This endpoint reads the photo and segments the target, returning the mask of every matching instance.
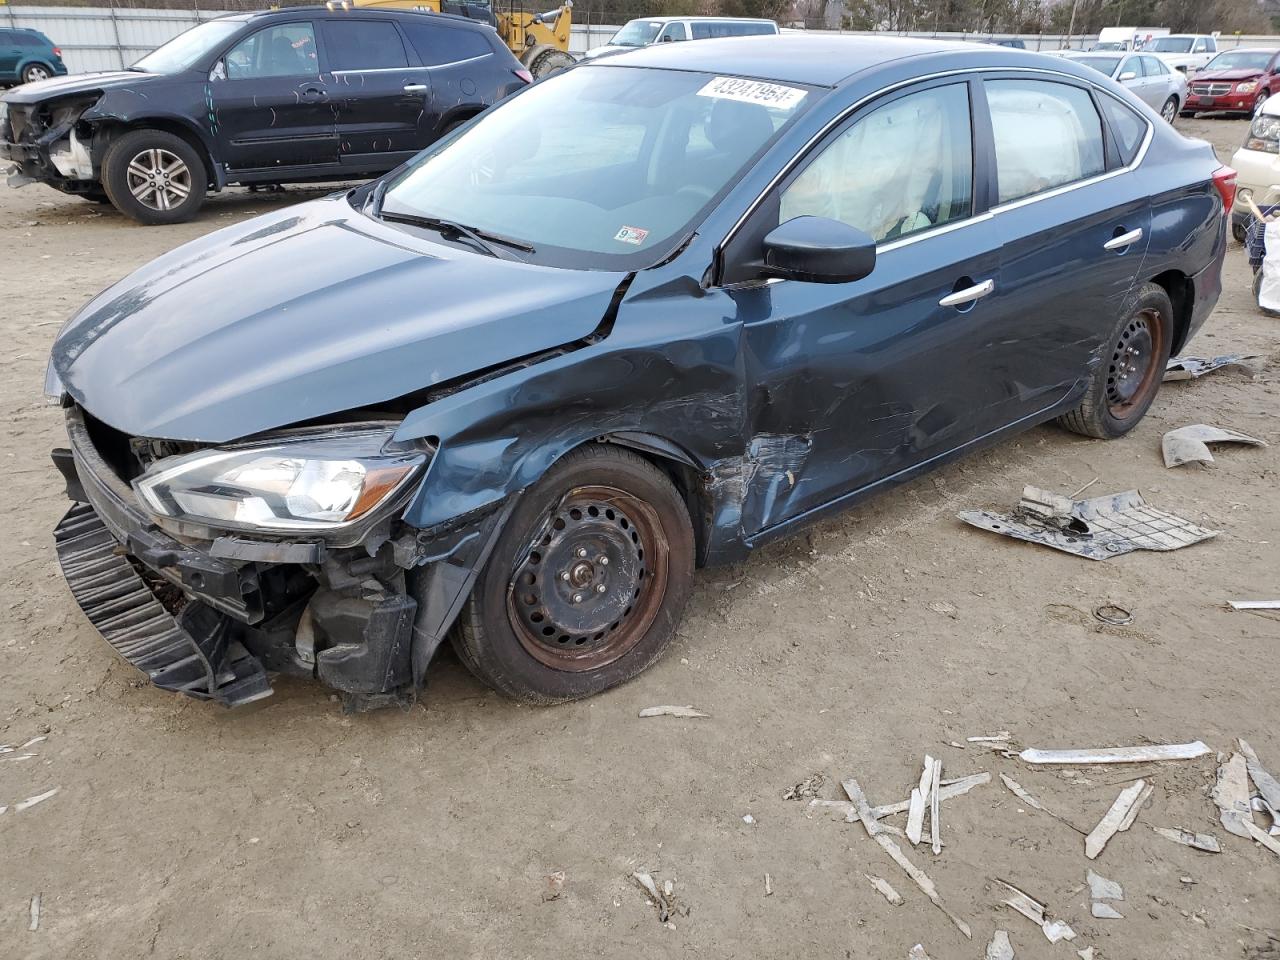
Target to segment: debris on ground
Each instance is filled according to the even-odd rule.
[[[40,919],[42,898],[42,894],[36,893],[31,897],[29,909],[29,922],[28,931],[33,932],[38,931]]]
[[[764,896],[768,897],[773,895],[772,879],[770,874],[766,872],[764,875]]]
[[[542,898],[543,902],[549,902],[557,900],[561,897],[566,877],[566,872],[561,870],[548,874],[543,878],[547,888],[543,891]]]
[[[1087,875],[1087,879],[1090,890],[1092,916],[1101,919],[1123,919],[1123,916],[1107,901],[1124,901],[1123,889],[1120,884],[1101,876],[1090,869]]]
[[[1007,881],[996,878],[996,882],[1007,888],[1012,894],[1002,902],[1039,926],[1050,943],[1056,943],[1062,940],[1072,940],[1077,935],[1065,921],[1048,919],[1045,905]]]
[[[984,772],[952,780],[943,780],[939,790],[939,801],[945,801],[964,794],[976,787],[990,782],[990,773]],[[851,823],[859,821],[858,813],[854,805],[848,801],[814,799],[808,803],[808,812],[818,809],[825,809],[831,812],[834,818],[839,818]],[[895,803],[870,807],[871,814],[874,819],[880,820],[893,815],[910,811],[910,799]]]
[[[674,880],[665,880],[660,891],[651,874],[643,871],[637,871],[631,874],[631,879],[648,895],[650,904],[657,908],[659,920],[662,924],[667,924],[674,913],[678,910],[674,892]],[[683,915],[688,915],[688,909],[684,908],[679,911]]]
[[[1220,810],[1220,821],[1224,829],[1237,836],[1247,838],[1251,835],[1245,826],[1245,820],[1252,824],[1252,814],[1248,784],[1247,761],[1241,753],[1233,753],[1229,759],[1218,766],[1217,781],[1210,796]]]
[[[939,910],[947,916],[968,939],[972,939],[972,932],[969,925],[946,907],[932,880],[922,871],[915,867],[891,838],[885,834],[884,829],[872,815],[870,806],[856,779],[850,778],[842,782],[842,786],[858,813],[858,817],[866,831],[904,871]]]
[[[931,959],[921,944],[918,943],[910,949],[908,956],[908,960],[931,960]]]
[[[1238,745],[1241,753],[1245,757],[1247,771],[1261,797],[1272,811],[1280,811],[1280,783],[1262,766],[1258,756],[1247,741],[1239,738]],[[1274,812],[1272,814],[1273,820],[1277,819]]]
[[[1018,756],[1025,762],[1033,764],[1083,765],[1117,763],[1131,763],[1154,762],[1195,759],[1212,753],[1208,746],[1199,740],[1190,743],[1093,749],[1046,750],[1031,748],[1022,751]]]
[[[996,929],[986,949],[985,960],[1014,960],[1015,956],[1007,931]]]
[[[756,821],[752,814],[747,814],[742,817],[743,822],[748,825],[754,825]]]
[[[1280,610],[1280,600],[1246,600],[1242,601],[1228,601],[1231,608],[1237,610]]]
[[[940,836],[940,799],[939,795],[942,767],[940,758],[933,761],[933,774],[931,779],[930,802],[930,815],[931,849],[935,856],[940,855],[942,846]]]
[[[912,789],[909,801],[906,836],[913,845],[921,843],[926,807],[932,804],[936,779],[940,776],[940,765],[936,766],[934,758],[926,754],[924,759],[923,770],[917,787]]]
[[[1243,824],[1251,838],[1267,849],[1279,856],[1280,856],[1280,841],[1268,834],[1250,820],[1244,820]]]
[[[1237,443],[1263,447],[1267,446],[1266,442],[1236,431],[1202,424],[1194,424],[1166,432],[1162,440],[1162,451],[1166,468],[1173,468],[1190,462],[1211,463],[1215,460],[1207,445],[1211,443]]]
[[[1129,610],[1111,602],[1094,608],[1093,615],[1098,621],[1111,625],[1127,625],[1133,622],[1134,616]]]
[[[1123,915],[1119,913],[1116,909],[1109,904],[1102,902],[1093,902],[1091,905],[1091,914],[1094,918],[1101,919],[1124,919]]]
[[[60,788],[56,787],[46,792],[26,799],[15,804],[14,807],[15,813],[20,813],[48,799],[57,794]]]
[[[1188,546],[1217,536],[1218,532],[1201,527],[1187,520],[1150,506],[1137,490],[1085,500],[1076,500],[1028,485],[1012,515],[1002,515],[980,510],[960,512],[959,519],[972,526],[1094,560],[1103,560],[1138,550],[1168,551]]]
[[[1249,370],[1249,362],[1261,359],[1256,355],[1229,354],[1210,358],[1190,357],[1175,357],[1169,359],[1162,382],[1171,382],[1195,379],[1215,370],[1231,366],[1237,366]]]
[[[1048,809],[1016,781],[1001,772],[1000,779],[1011,792],[1027,805],[1056,819],[1082,835],[1087,833],[1060,815]]]
[[[1077,951],[1077,954],[1080,960],[1094,960],[1095,954],[1095,948],[1091,946]]]
[[[1108,811],[1086,838],[1085,845],[1086,856],[1091,860],[1099,856],[1112,836],[1119,831],[1121,826],[1137,803],[1138,798],[1147,785],[1144,780],[1140,779],[1120,792]]]
[[[1125,832],[1129,830],[1141,809],[1145,806],[1154,791],[1154,784],[1148,782],[1130,807],[1119,827],[1117,832]]]
[[[1197,833],[1175,828],[1152,827],[1154,832],[1174,842],[1206,852],[1215,853],[1221,853],[1221,848],[1219,841],[1213,835]]]
[[[696,709],[690,705],[683,706],[671,705],[660,705],[640,710],[638,716],[642,718],[650,718],[664,716],[683,718],[708,718],[712,715]]]
[[[1001,744],[1011,742],[1011,736],[1009,731],[1000,731],[995,735],[966,737],[966,741],[970,743],[996,743]]]
[[[827,780],[822,773],[815,773],[801,782],[787,789],[782,796],[782,800],[793,800],[810,799],[818,797],[820,792]]]
[[[904,902],[902,896],[894,889],[892,885],[882,878],[869,874],[863,874],[877,892],[879,892],[891,905],[900,906]]]

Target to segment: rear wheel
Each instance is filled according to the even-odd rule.
[[[21,79],[22,83],[31,83],[43,80],[49,79],[53,74],[52,68],[45,64],[41,63],[31,63],[24,68],[21,75]]]
[[[636,676],[658,658],[672,638],[691,590],[694,552],[691,522],[681,497],[663,472],[632,452],[607,445],[590,445],[569,453],[526,493],[508,521],[458,623],[452,642],[461,659],[480,680],[513,699],[538,704],[561,702],[596,694]]]
[[[529,70],[535,81],[563,70],[573,65],[577,62],[571,54],[554,48],[547,48],[533,57],[529,65]]]
[[[1179,114],[1179,102],[1177,96],[1170,96],[1164,104],[1161,110],[1161,115],[1168,123],[1172,125]]]
[[[1059,423],[1075,433],[1105,439],[1118,438],[1133,429],[1146,413],[1158,392],[1171,351],[1173,330],[1173,309],[1167,293],[1156,283],[1144,283],[1130,301],[1112,332],[1101,361],[1091,372],[1085,397],[1078,408],[1059,418]]]
[[[137,130],[125,134],[112,142],[105,155],[102,167],[102,184],[113,205],[124,214],[143,224],[152,225],[179,223],[191,219],[203,204],[208,186],[208,175],[201,157],[194,147],[181,137],[160,130]]]

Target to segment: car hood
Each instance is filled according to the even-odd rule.
[[[643,47],[610,45],[606,44],[588,50],[583,54],[583,59],[595,59],[601,57],[609,56],[629,51],[641,49]]]
[[[145,84],[161,78],[161,75],[130,71],[114,71],[63,76],[21,85],[7,92],[0,99],[12,104],[33,104],[64,96]]]
[[[1202,55],[1189,54],[1185,53],[1155,53],[1153,55],[1160,59],[1167,65],[1172,67],[1178,65],[1190,64],[1196,62]]]
[[[342,196],[307,203],[220,231],[161,257],[96,297],[68,322],[54,342],[51,363],[66,392],[94,416],[129,435],[222,443],[327,415],[386,402],[442,382],[586,337],[597,329],[624,274],[543,267],[498,259],[411,234],[357,214]]]
[[[1235,70],[1198,71],[1193,78],[1197,82],[1206,82],[1210,81],[1221,82],[1236,82],[1260,78],[1265,71],[1253,69],[1233,69]]]

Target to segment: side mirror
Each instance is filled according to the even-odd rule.
[[[672,34],[665,34],[660,38],[660,42],[672,42],[675,40],[675,36]]]
[[[876,243],[868,234],[844,223],[823,217],[801,216],[782,223],[762,240],[765,276],[815,283],[846,283],[864,278],[873,271],[876,260]]]
[[[227,79],[227,72],[225,60],[219,60],[212,69],[209,76],[209,81],[220,81]]]
[[[1118,80],[1119,82],[1123,82],[1136,79],[1137,75],[1135,71],[1125,71],[1119,75]]]

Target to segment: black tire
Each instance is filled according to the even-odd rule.
[[[632,451],[605,444],[591,444],[568,453],[521,497],[475,586],[453,632],[452,643],[461,660],[478,679],[508,697],[528,704],[551,704],[591,696],[629,680],[651,665],[670,643],[692,588],[694,537],[688,511],[678,491],[661,471]]]
[[[1179,100],[1176,95],[1172,95],[1166,100],[1161,109],[1161,116],[1172,126],[1179,114]]]
[[[1108,339],[1101,363],[1091,372],[1086,393],[1079,407],[1057,419],[1060,424],[1075,433],[1102,439],[1118,438],[1133,429],[1146,413],[1158,392],[1171,351],[1174,328],[1173,308],[1166,291],[1158,285],[1150,282],[1141,285],[1130,298]]]
[[[1237,243],[1244,244],[1247,239],[1247,230],[1244,224],[1233,219],[1230,228],[1232,237]]]
[[[567,52],[552,48],[539,53],[530,63],[529,69],[535,81],[559,72],[572,66],[576,63],[575,58]]]
[[[164,131],[144,129],[126,133],[110,144],[102,162],[102,185],[111,202],[121,213],[145,225],[173,224],[190,220],[203,205],[208,187],[208,172],[200,153],[182,137]],[[154,179],[145,178],[138,171],[147,171]]]
[[[1185,111],[1180,111],[1179,116],[1182,118],[1186,118],[1193,119],[1197,116],[1196,112],[1192,111],[1187,111],[1183,110]]]
[[[24,67],[21,75],[21,82],[25,84],[35,82],[53,77],[54,73],[53,69],[50,65],[39,62],[35,62],[29,64]]]

